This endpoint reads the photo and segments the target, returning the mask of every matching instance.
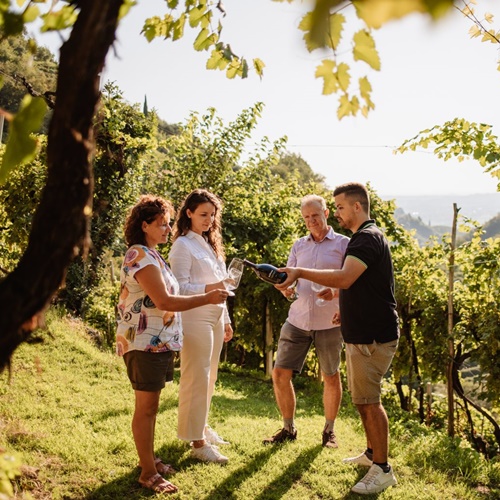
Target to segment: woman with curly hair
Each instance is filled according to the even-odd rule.
[[[180,297],[178,283],[165,261],[156,249],[157,245],[166,243],[171,230],[170,219],[174,212],[172,204],[158,196],[144,195],[129,212],[125,225],[125,237],[128,247],[121,270],[121,288],[118,306],[118,323],[116,341],[117,354],[123,356],[130,381],[135,393],[135,408],[132,424],[132,430],[141,469],[139,483],[144,487],[160,493],[174,493],[178,488],[161,476],[175,472],[175,470],[154,455],[154,434],[160,394],[173,368],[173,352],[181,349],[183,340],[181,318],[178,312],[210,304],[214,307],[218,307],[225,302],[228,294],[222,285],[199,293]]]
[[[219,359],[223,344],[232,338],[233,333],[226,305],[226,303],[215,305],[210,304],[182,313],[184,332],[184,345],[181,354],[181,371],[179,393],[178,438],[191,443],[191,456],[207,462],[226,463],[229,459],[219,452],[217,445],[227,444],[208,424],[208,415],[217,376]],[[221,202],[218,197],[204,189],[196,189],[187,196],[180,209],[173,230],[173,243],[169,256],[169,261],[173,272],[179,282],[181,293],[188,295],[203,293],[223,287],[222,281],[226,275],[225,258],[221,232]]]

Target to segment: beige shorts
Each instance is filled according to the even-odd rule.
[[[398,345],[398,339],[387,343],[357,344],[346,343],[345,345],[348,386],[353,403],[357,405],[364,404],[373,404],[380,403],[381,399],[381,391],[382,381],[390,366]]]

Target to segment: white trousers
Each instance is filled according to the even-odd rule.
[[[179,388],[178,427],[178,438],[187,441],[204,440],[204,429],[208,419],[208,415],[217,377],[219,361],[224,339],[224,326],[222,308],[214,305],[206,305],[182,313],[183,337],[183,346],[180,356],[180,366],[181,372]]]

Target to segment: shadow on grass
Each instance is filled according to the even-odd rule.
[[[236,491],[241,484],[265,466],[269,459],[275,452],[276,448],[269,447],[264,451],[256,455],[253,459],[237,470],[235,471],[226,479],[204,497],[205,500],[229,499],[234,498],[233,492]]]
[[[275,418],[277,408],[273,388],[272,380],[259,380],[246,375],[225,370],[219,372],[219,381],[225,389],[229,389],[236,395],[234,398],[216,390],[213,397],[213,407],[211,412],[215,415],[230,410],[240,415],[271,418]],[[323,404],[323,385],[315,380],[302,376],[297,376],[292,379],[297,397],[297,411],[302,416],[315,416],[324,413]]]
[[[128,500],[155,497],[154,493],[140,486],[138,482],[140,471],[138,467],[130,469],[130,472],[107,482],[85,496],[85,500],[109,500],[126,499]],[[163,446],[158,450],[158,456],[164,458],[166,462],[174,464],[176,469],[180,469],[179,465],[186,461],[181,458],[185,454],[186,448],[184,443],[177,441],[171,444]],[[163,497],[168,498],[168,496]]]
[[[273,481],[267,485],[266,490],[255,496],[255,500],[270,500],[279,499],[292,488],[295,482],[297,482],[310,467],[312,463],[321,452],[323,448],[318,445],[303,451],[294,461],[290,463],[287,468],[283,470],[282,474]]]

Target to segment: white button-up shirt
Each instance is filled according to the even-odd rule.
[[[310,234],[297,240],[292,247],[287,263],[287,267],[301,267],[317,269],[341,269],[345,252],[349,238],[334,232],[330,225],[328,232],[321,241],[315,241]],[[298,299],[291,304],[287,321],[296,327],[306,331],[321,330],[333,328],[332,317],[339,310],[338,297],[322,306],[316,305],[317,293],[311,290],[311,281],[299,279],[297,286]]]
[[[205,288],[206,284],[218,282],[224,279],[226,275],[226,266],[222,259],[217,257],[213,249],[203,237],[190,230],[186,235],[180,236],[174,241],[169,254],[169,263],[172,271],[179,284],[181,295],[192,295],[205,293]],[[225,302],[217,306],[224,308],[224,324],[230,323],[229,316]]]

